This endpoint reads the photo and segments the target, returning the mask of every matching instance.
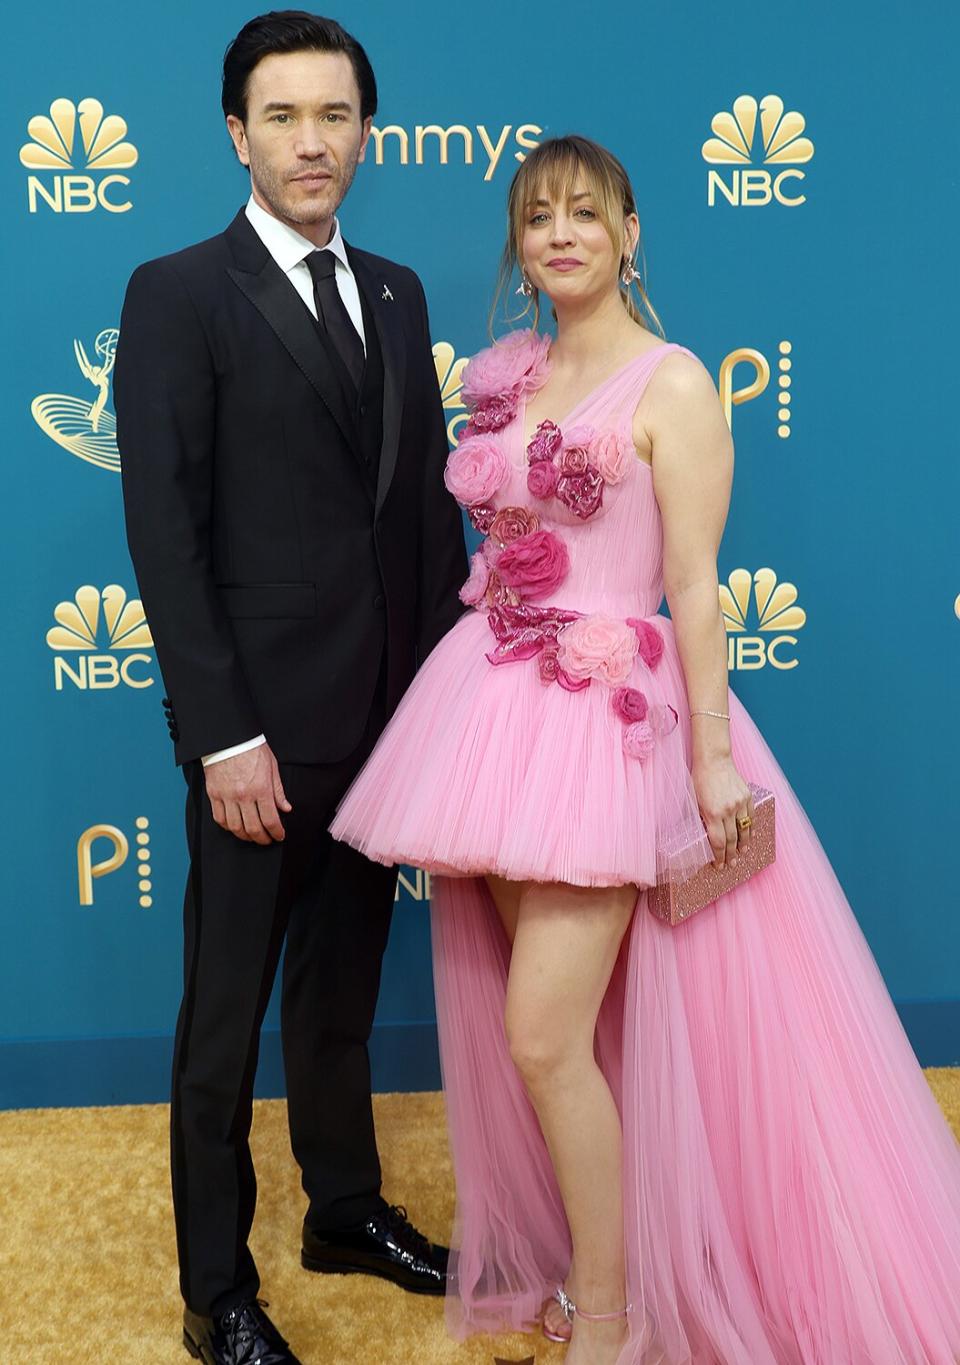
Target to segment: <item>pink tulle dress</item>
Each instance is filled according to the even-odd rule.
[[[331,832],[376,860],[430,868],[438,1029],[458,1194],[447,1316],[454,1335],[531,1327],[570,1265],[570,1234],[540,1127],[509,1056],[503,1022],[509,947],[482,874],[593,886],[636,884],[638,903],[598,1022],[597,1055],[622,1113],[629,1339],[618,1365],[954,1365],[960,1358],[960,1149],[924,1078],[861,930],[811,825],[749,714],[730,694],[732,753],[740,774],[776,795],[777,861],[677,928],[648,913],[645,889],[657,878],[657,835],[695,817],[687,693],[671,622],[662,615],[662,527],[650,469],[632,449],[631,419],[645,386],[676,345],[660,344],[623,367],[563,419],[524,433],[525,399],[549,374],[549,340],[523,331],[477,355],[464,373],[464,395],[472,417],[447,465],[446,483],[485,538],[461,595],[471,608],[433,650],[336,814]]]

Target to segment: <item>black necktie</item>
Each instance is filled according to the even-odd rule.
[[[336,259],[332,251],[322,249],[311,252],[305,259],[312,277],[319,321],[324,328],[335,350],[344,363],[358,392],[361,385],[365,361],[365,355],[363,343],[341,297],[335,278]]]

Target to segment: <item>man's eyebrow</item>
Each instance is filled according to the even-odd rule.
[[[272,100],[263,105],[263,112],[282,111],[290,111],[297,107],[293,102]],[[351,111],[352,107],[348,101],[329,101],[320,106],[323,110],[332,111]]]

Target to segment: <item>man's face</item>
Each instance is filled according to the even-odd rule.
[[[350,59],[344,54],[307,51],[266,56],[253,69],[247,83],[247,121],[228,115],[227,122],[240,161],[250,168],[254,197],[278,218],[299,229],[329,225],[352,182],[358,162],[363,160],[372,120],[361,120],[359,90]]]

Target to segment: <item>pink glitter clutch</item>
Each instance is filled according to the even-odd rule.
[[[664,921],[674,925],[681,923],[728,891],[741,884],[775,860],[775,800],[771,791],[750,782],[754,805],[754,817],[748,851],[739,853],[737,866],[715,869],[712,862],[702,863],[702,853],[696,849],[706,840],[702,822],[696,830],[685,827],[666,836],[658,847],[658,880],[648,891],[648,904],[651,912]]]

